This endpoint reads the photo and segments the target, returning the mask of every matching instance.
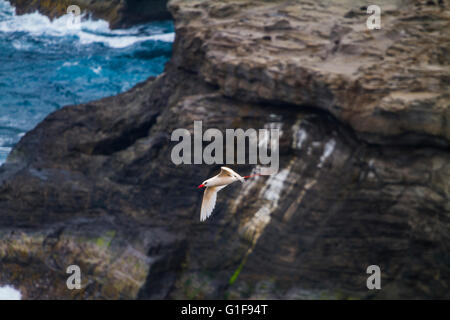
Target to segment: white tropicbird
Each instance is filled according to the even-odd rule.
[[[224,188],[228,185],[236,181],[244,182],[244,179],[259,175],[259,174],[252,175],[243,177],[231,169],[227,167],[221,167],[221,170],[219,174],[209,179],[204,181],[198,188],[206,188],[204,192],[201,209],[200,221],[205,221],[211,214],[215,206],[217,196],[217,192]]]

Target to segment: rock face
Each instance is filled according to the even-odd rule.
[[[353,1],[309,1],[281,1],[264,4],[264,9],[255,10],[256,3],[238,1],[221,4],[197,1],[190,2],[188,6],[182,1],[180,6],[176,1],[171,4],[183,40],[178,42],[190,56],[187,60],[189,68],[200,73],[207,82],[220,86],[222,93],[227,96],[257,102],[279,102],[296,105],[311,105],[328,111],[344,123],[349,124],[364,140],[385,144],[416,144],[420,141],[448,147],[450,138],[449,84],[450,62],[448,33],[444,32],[450,25],[449,10],[438,6],[415,6],[401,2],[396,6],[391,0],[382,5],[382,30],[369,31],[366,26],[366,6],[359,5]],[[205,59],[196,58],[201,53]]]
[[[109,22],[111,28],[125,28],[136,24],[143,23],[154,20],[164,20],[172,18],[167,8],[167,4],[168,0],[148,0],[144,1],[140,0],[71,0],[44,1],[40,0],[9,0],[16,8],[16,14],[30,13],[37,10],[42,13],[52,18],[58,17],[67,13],[67,8],[71,5],[78,5],[82,12],[92,13],[94,17],[103,19]]]
[[[0,284],[9,283],[19,288],[25,298],[86,298],[101,299],[126,298],[278,298],[297,299],[324,298],[449,298],[450,260],[450,241],[449,62],[449,10],[438,3],[434,6],[408,1],[382,6],[382,30],[366,30],[364,3],[337,1],[196,1],[178,0],[168,4],[175,19],[176,33],[173,56],[163,74],[117,96],[56,111],[23,137],[0,170]],[[280,171],[273,176],[256,178],[243,185],[234,184],[221,191],[213,216],[205,223],[198,222],[202,194],[194,187],[218,171],[220,165],[174,165],[169,157],[174,143],[169,139],[174,128],[192,129],[194,120],[203,120],[203,128],[280,128]],[[82,290],[68,290],[66,268],[74,263],[82,269]],[[382,290],[367,290],[367,266],[379,265],[382,273]],[[252,165],[236,165],[231,167],[244,175],[251,172]]]

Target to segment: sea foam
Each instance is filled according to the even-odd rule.
[[[157,28],[143,30],[149,35],[142,34],[142,26],[138,26],[128,29],[110,30],[109,23],[103,20],[94,20],[85,14],[82,14],[80,23],[74,27],[70,22],[73,18],[72,14],[67,14],[52,20],[38,12],[21,15],[16,15],[15,10],[9,3],[4,0],[0,2],[0,7],[4,13],[0,20],[0,32],[25,32],[37,36],[43,36],[63,37],[72,36],[78,39],[81,44],[88,44],[96,42],[101,43],[113,48],[123,48],[131,45],[137,42],[151,40],[169,42],[173,42],[175,35],[173,32],[167,33],[163,33]]]

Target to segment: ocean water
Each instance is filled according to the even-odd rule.
[[[110,30],[107,21],[98,20],[94,21],[84,14],[78,28],[71,27],[68,21],[72,16],[66,15],[52,21],[37,12],[20,16],[15,15],[15,10],[6,0],[0,0],[0,164],[4,162],[11,149],[25,133],[33,128],[50,113],[66,105],[77,104],[120,93],[151,76],[160,74],[171,54],[174,35],[173,25],[171,21],[149,23],[128,29]]]

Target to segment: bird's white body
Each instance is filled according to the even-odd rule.
[[[217,196],[217,192],[224,188],[228,185],[236,181],[244,182],[244,178],[231,169],[226,167],[221,167],[221,170],[219,174],[203,182],[199,187],[206,187],[204,193],[202,202],[201,211],[200,221],[205,221],[211,214],[215,206]]]

